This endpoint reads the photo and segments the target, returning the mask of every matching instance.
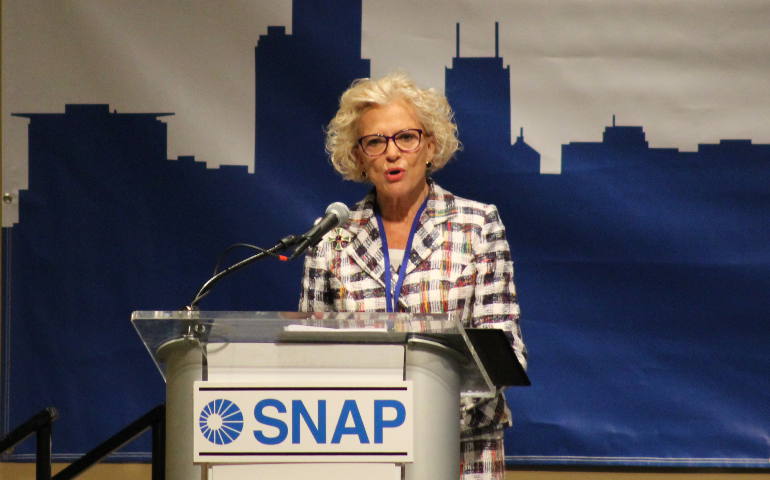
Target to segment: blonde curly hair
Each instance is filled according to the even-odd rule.
[[[414,109],[427,135],[432,136],[435,146],[435,151],[430,172],[436,171],[443,167],[461,146],[457,136],[457,127],[453,119],[454,115],[445,96],[433,88],[425,89],[418,88],[408,75],[402,72],[393,72],[379,79],[364,78],[355,80],[347,90],[341,95],[339,110],[327,126],[325,148],[335,169],[347,180],[362,182],[366,180],[356,159],[355,150],[358,146],[358,120],[366,109],[374,105],[385,105],[399,99],[406,100]]]

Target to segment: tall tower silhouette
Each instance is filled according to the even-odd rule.
[[[452,61],[452,68],[445,68],[445,81],[446,93],[455,112],[460,138],[463,144],[463,151],[457,156],[461,161],[457,167],[461,170],[502,172],[511,173],[539,173],[539,154],[524,143],[523,134],[518,137],[515,148],[511,144],[511,119],[510,66],[506,66],[499,54],[499,25],[496,21],[495,26],[495,57],[462,57],[460,50],[460,23],[456,24],[456,54]]]
[[[304,180],[320,181],[333,179],[335,173],[326,160],[324,152],[324,128],[336,111],[339,96],[354,79],[370,76],[370,61],[361,58],[361,35],[362,9],[361,0],[342,0],[333,4],[320,0],[293,0],[292,34],[287,34],[284,26],[268,27],[268,34],[260,36],[255,50],[256,70],[255,173],[259,176],[285,176],[293,180],[292,185],[301,185]]]

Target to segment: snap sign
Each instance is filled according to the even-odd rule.
[[[412,413],[412,384],[408,381],[360,385],[308,383],[288,385],[275,384],[265,385],[225,383],[200,381],[194,384],[194,461],[201,463],[349,462],[403,463],[412,461],[413,430]]]

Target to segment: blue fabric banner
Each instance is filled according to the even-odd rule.
[[[770,221],[770,146],[727,133],[729,139],[706,137],[694,149],[652,147],[648,127],[612,121],[594,125],[591,138],[561,138],[559,167],[548,174],[540,151],[511,120],[511,107],[524,92],[511,92],[512,69],[495,44],[494,56],[464,56],[458,42],[439,77],[455,112],[464,149],[435,179],[454,194],[498,205],[511,244],[533,387],[508,389],[515,426],[506,433],[506,459],[509,464],[566,464],[747,467],[768,468],[770,420]],[[370,76],[376,67],[361,54],[368,7],[359,0],[328,2],[294,0],[291,25],[272,24],[254,40],[235,42],[253,60],[254,150],[248,165],[211,164],[189,154],[169,158],[169,125],[176,121],[201,124],[200,133],[219,118],[190,118],[168,106],[115,105],[102,95],[58,96],[59,108],[41,111],[15,101],[1,122],[25,125],[27,184],[11,202],[18,206],[18,222],[3,227],[2,414],[3,434],[42,408],[55,405],[62,414],[54,429],[54,459],[75,459],[163,400],[163,381],[129,322],[131,310],[177,309],[189,302],[227,244],[244,241],[267,247],[289,233],[301,233],[334,200],[351,204],[363,197],[368,187],[340,180],[324,156],[323,128],[335,111],[339,96],[354,78]],[[223,281],[201,305],[208,310],[297,310],[301,264],[266,260]],[[147,460],[150,442],[145,438],[114,454],[117,460]],[[34,446],[29,440],[9,457],[15,460],[32,459]],[[460,29],[451,22],[443,26],[451,39]],[[160,75],[153,82],[175,82]]]

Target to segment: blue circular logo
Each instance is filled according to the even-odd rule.
[[[207,440],[218,445],[224,445],[233,442],[240,434],[243,428],[243,415],[239,407],[229,400],[223,399],[218,399],[210,402],[203,408],[199,417],[199,425],[201,432]]]

